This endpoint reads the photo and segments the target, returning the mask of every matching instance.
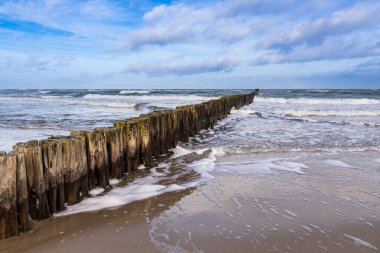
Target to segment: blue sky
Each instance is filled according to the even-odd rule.
[[[380,1],[318,0],[303,1],[291,0],[162,1],[138,0],[126,1],[118,0],[2,0],[0,4],[0,88],[256,88],[380,88]]]

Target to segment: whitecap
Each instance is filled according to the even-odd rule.
[[[373,111],[367,110],[298,110],[291,109],[287,110],[276,110],[275,112],[279,114],[288,115],[297,117],[312,116],[318,116],[322,117],[331,116],[350,117],[355,116],[380,116],[380,110],[371,110]]]
[[[148,94],[152,92],[151,90],[121,90],[119,94]]]
[[[211,99],[216,99],[220,97],[210,97],[195,95],[149,95],[133,96],[111,95],[92,94],[88,94],[83,97],[83,98],[92,99],[110,99],[137,100],[143,101],[162,100],[168,100],[199,101],[207,101]]]
[[[361,98],[359,99],[327,99],[305,98],[277,98],[259,97],[255,97],[255,102],[265,103],[284,104],[336,104],[334,105],[341,104],[363,105],[372,104],[380,104],[380,100],[376,99]]]

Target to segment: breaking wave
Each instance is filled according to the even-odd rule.
[[[141,100],[145,101],[160,100],[170,100],[191,101],[207,101],[211,99],[216,99],[219,97],[210,97],[195,95],[167,95],[161,96],[163,95],[151,96],[147,95],[137,96],[132,96],[112,95],[88,94],[83,97],[83,98],[92,99],[114,99],[135,100]]]
[[[119,94],[148,94],[152,92],[151,90],[121,90]]]
[[[336,105],[340,104],[357,105],[379,104],[380,104],[380,100],[376,99],[361,98],[359,99],[319,99],[311,98],[313,99],[305,98],[277,98],[259,97],[255,97],[255,102],[269,103],[276,104],[329,104]]]
[[[293,116],[299,117],[310,116],[339,116],[343,117],[360,116],[380,116],[380,110],[375,110],[371,111],[365,110],[334,110],[297,110],[292,109],[288,110],[276,110],[276,113]]]

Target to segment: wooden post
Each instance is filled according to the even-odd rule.
[[[108,127],[106,128],[100,128],[96,129],[97,132],[101,132],[105,135],[106,141],[107,150],[109,166],[109,178],[119,178],[123,177],[124,173],[123,163],[124,159],[124,150],[122,128]]]
[[[88,196],[89,189],[88,186],[88,172],[86,150],[85,138],[82,136],[69,136],[57,139],[62,143],[62,161],[64,181],[65,195],[66,202],[69,204],[74,204],[79,202],[83,198]]]
[[[93,188],[98,185],[105,188],[109,185],[109,166],[107,146],[106,136],[103,131],[99,131],[95,130],[91,132],[85,131],[78,132],[73,130],[71,133],[72,136],[81,136],[85,137],[85,147],[86,151],[88,151],[81,155],[84,157],[87,152],[87,176],[89,189],[93,189]]]
[[[17,157],[17,166],[16,164],[17,172],[17,179],[16,183],[17,195],[17,199],[18,221],[18,229],[20,233],[25,233],[28,229],[29,219],[28,196],[28,190],[26,170],[24,154],[19,152],[13,152]]]
[[[46,186],[48,183],[48,179],[45,174],[43,168],[42,152],[41,148],[38,144],[38,141],[30,141],[25,143],[19,143],[14,146],[13,149],[24,154],[26,171],[28,186],[28,199],[29,213],[32,219],[37,220],[45,219],[50,217],[51,215],[48,199],[46,192]]]
[[[50,205],[50,209],[52,213],[56,213],[65,209],[65,203],[64,180],[63,155],[62,152],[62,141],[55,139],[50,139],[46,140],[42,140],[40,144],[42,150],[43,162],[43,167],[47,177],[48,181],[48,196]]]
[[[134,120],[136,122],[137,126],[139,143],[140,148],[138,148],[140,152],[139,153],[139,158],[140,162],[138,163],[142,163],[147,167],[151,167],[153,163],[152,151],[151,138],[151,133],[150,116],[148,115],[140,115],[140,117]]]
[[[1,155],[0,158],[0,216],[0,239],[4,239],[19,234],[18,228],[17,215],[17,188],[16,184],[17,180],[17,156],[14,154],[10,154],[6,155]]]

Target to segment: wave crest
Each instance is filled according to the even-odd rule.
[[[91,99],[110,99],[137,100],[149,101],[156,100],[170,100],[191,101],[207,101],[211,99],[215,99],[219,97],[210,97],[195,95],[156,95],[158,96],[150,95],[133,96],[111,95],[89,94],[86,95],[82,97],[84,98]]]
[[[362,116],[380,116],[380,110],[375,110],[371,111],[365,110],[316,110],[298,110],[290,109],[288,110],[276,110],[276,113],[292,116],[298,117],[313,116],[319,116],[323,117],[330,116],[339,116],[343,117]]]
[[[357,99],[318,99],[312,98],[314,99],[304,98],[275,98],[259,97],[255,97],[255,102],[271,103],[278,104],[313,104],[311,105],[320,104],[330,104],[334,105],[341,104],[361,105],[376,104],[380,104],[380,100],[374,99],[363,98]]]
[[[152,92],[151,90],[121,90],[119,94],[148,94]]]

